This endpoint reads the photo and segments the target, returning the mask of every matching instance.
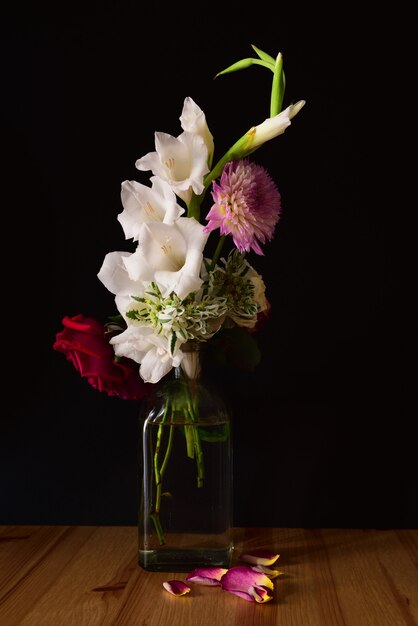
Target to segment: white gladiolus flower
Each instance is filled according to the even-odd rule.
[[[208,235],[203,232],[204,227],[192,218],[179,218],[173,225],[153,222],[143,224],[139,233],[137,250],[131,255],[123,257],[123,262],[132,281],[156,281],[164,295],[174,292],[183,300],[190,292],[198,290],[203,282],[199,275],[203,258],[203,251]]]
[[[202,225],[193,218],[179,218],[175,226],[181,233],[187,246],[187,252],[182,263],[176,271],[167,271],[163,267],[155,273],[156,280],[160,286],[163,295],[167,295],[174,291],[182,300],[191,292],[196,291],[201,287],[203,281],[200,277],[201,268],[203,259],[203,251],[209,234],[204,232],[204,226]]]
[[[209,172],[208,161],[208,149],[202,136],[184,130],[177,138],[162,132],[155,132],[155,143],[156,151],[148,153],[136,161],[135,166],[140,170],[144,171],[151,170],[153,174],[168,182],[175,194],[187,203],[191,200],[192,192],[200,196],[204,189],[203,178]]]
[[[176,196],[169,184],[165,181],[157,177],[151,177],[152,188],[135,181],[124,181],[121,186],[121,199],[124,210],[118,215],[118,219],[122,226],[126,239],[132,238],[137,241],[140,228],[144,222],[154,221],[171,224],[184,213],[184,209],[178,205]]]

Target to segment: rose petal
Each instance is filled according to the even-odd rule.
[[[227,571],[221,579],[221,583],[222,589],[232,592],[238,591],[246,594],[250,593],[250,588],[261,586],[273,590],[274,588],[274,584],[269,577],[262,573],[254,571],[250,566],[245,565],[243,566],[234,566]]]
[[[182,581],[173,579],[168,581],[163,582],[163,586],[167,591],[173,595],[177,596],[181,596],[186,594],[186,593],[190,592],[191,588],[187,584]]]
[[[255,598],[253,596],[248,593],[242,592],[243,591],[232,590],[228,590],[228,592],[244,599],[251,602],[255,602]]]
[[[257,549],[240,556],[240,559],[246,562],[251,563],[258,565],[263,565],[267,566],[271,565],[278,559],[280,555],[264,549]]]
[[[255,565],[251,568],[255,571],[260,572],[265,574],[271,579],[272,579],[284,574],[284,572],[277,570],[261,565]]]
[[[269,601],[273,599],[273,595],[272,595],[271,591],[262,586],[256,586],[249,587],[249,594],[254,598],[255,602],[260,603],[264,603]]]
[[[250,585],[246,591],[241,590],[237,589],[229,589],[223,588],[227,591],[250,602],[264,603],[269,601],[273,599],[272,591],[264,586],[258,585]]]
[[[186,580],[191,582],[208,586],[217,586],[221,585],[221,579],[228,570],[223,568],[217,567],[210,567],[208,568],[198,568],[192,571],[187,575]]]

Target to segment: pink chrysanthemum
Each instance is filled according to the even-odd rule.
[[[240,252],[249,252],[251,248],[259,255],[263,255],[259,243],[264,244],[266,240],[271,240],[281,212],[281,196],[273,180],[264,167],[251,162],[246,158],[227,163],[223,171],[219,184],[213,182],[212,195],[214,202],[206,217],[208,223],[205,227],[205,233],[219,228],[221,235],[231,234],[235,245]]]

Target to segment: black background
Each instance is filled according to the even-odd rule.
[[[258,337],[263,360],[253,374],[229,370],[219,375],[219,384],[233,408],[235,479],[235,525],[300,526],[416,527],[418,521],[416,451],[416,270],[416,146],[412,132],[416,108],[411,91],[416,70],[413,64],[412,7],[407,3],[365,14],[361,6],[331,3],[331,7],[282,3],[270,7],[229,3],[220,5],[124,2],[36,4],[5,9],[2,22],[3,142],[3,406],[0,419],[0,523],[136,524],[136,438],[138,405],[96,392],[52,346],[64,315],[88,314],[103,321],[114,312],[113,297],[96,277],[106,252],[130,249],[119,224],[121,182],[127,179],[143,181],[134,160],[154,149],[154,130],[180,134],[179,117],[185,96],[191,96],[205,112],[218,157],[250,127],[268,117],[271,74],[259,66],[213,80],[214,74],[237,60],[253,55],[252,43],[274,56],[282,51],[287,82],[284,105],[305,98],[306,105],[285,134],[259,149],[253,158],[268,169],[281,191],[283,212],[274,240],[265,247],[265,257],[251,256],[250,262],[264,277],[274,316]]]

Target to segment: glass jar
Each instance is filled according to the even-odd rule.
[[[190,571],[195,568],[217,566],[226,568],[230,566],[233,548],[232,531],[232,450],[230,417],[224,402],[214,388],[202,382],[199,351],[192,346],[191,351],[185,352],[181,365],[175,369],[173,376],[157,385],[155,391],[142,407],[140,418],[139,454],[140,486],[138,531],[139,539],[139,563],[142,568],[153,571]]]

